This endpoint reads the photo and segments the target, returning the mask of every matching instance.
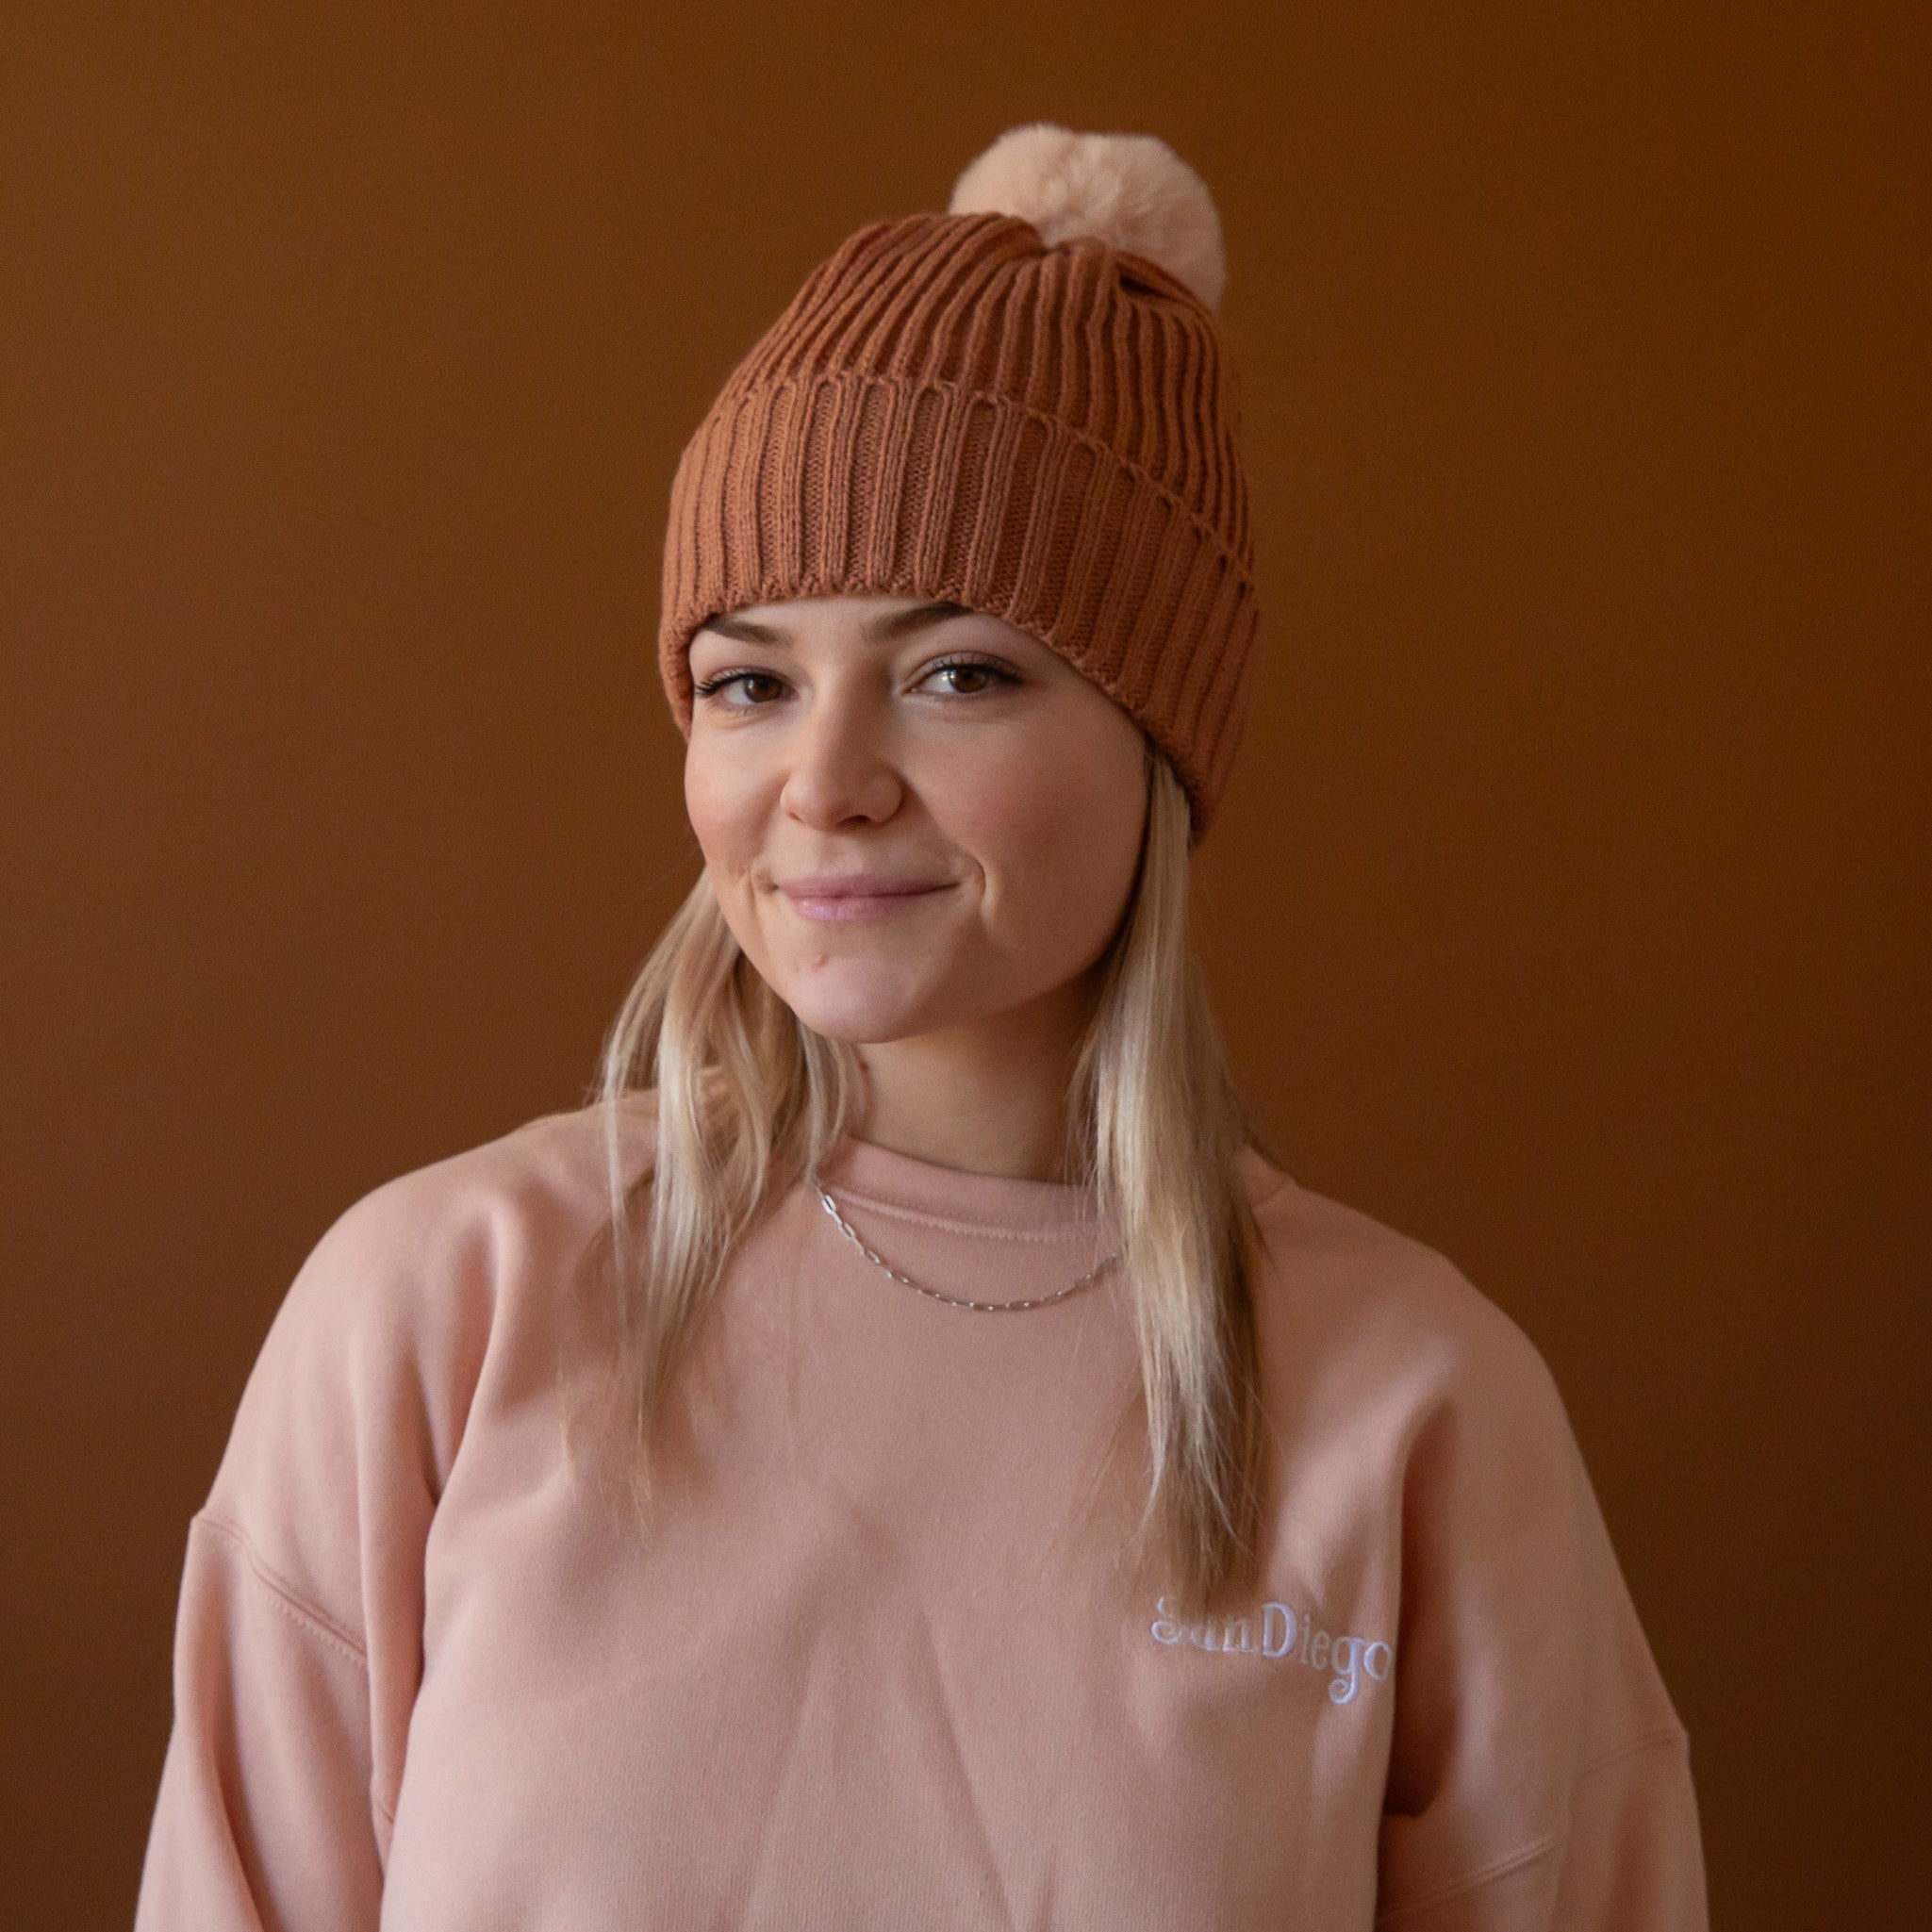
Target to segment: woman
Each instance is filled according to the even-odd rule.
[[[869,224],[825,261],[732,376],[678,468],[660,643],[704,869],[612,1030],[601,1099],[382,1186],[339,1218],[305,1263],[266,1342],[188,1553],[177,1633],[176,1715],[142,1881],[142,1927],[883,1926],[1696,1927],[1705,1917],[1686,1739],[1645,1646],[1555,1388],[1527,1340],[1439,1255],[1299,1186],[1253,1149],[1209,1019],[1184,927],[1189,846],[1209,830],[1240,730],[1256,608],[1212,201],[1159,141],[1033,126],[1008,134],[963,176],[949,212]]]

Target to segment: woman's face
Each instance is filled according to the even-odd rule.
[[[692,639],[693,717],[685,765],[686,804],[725,919],[754,967],[809,1028],[854,1045],[900,1040],[983,1021],[1069,988],[1104,951],[1124,912],[1137,863],[1148,796],[1143,735],[1124,711],[1036,638],[996,617],[903,597],[831,597],[757,605],[714,619]]]

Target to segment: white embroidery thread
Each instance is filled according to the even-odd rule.
[[[1254,1642],[1256,1618],[1239,1617],[1189,1625],[1178,1622],[1164,1594],[1158,1599],[1150,1633],[1156,1642],[1169,1646],[1186,1643],[1209,1652],[1262,1656],[1269,1660],[1285,1660],[1331,1673],[1328,1693],[1331,1702],[1345,1706],[1356,1700],[1364,1676],[1379,1683],[1386,1680],[1393,1663],[1393,1649],[1387,1643],[1350,1635],[1336,1635],[1317,1627],[1312,1617],[1276,1600],[1263,1603],[1259,1613],[1259,1642]]]

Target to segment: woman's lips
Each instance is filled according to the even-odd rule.
[[[831,922],[863,922],[884,918],[949,887],[951,882],[855,875],[819,875],[784,881],[778,887],[801,917]]]

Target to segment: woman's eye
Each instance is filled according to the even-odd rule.
[[[789,688],[784,678],[775,673],[750,669],[722,671],[693,685],[694,697],[732,709],[761,708],[785,698]],[[918,680],[918,688],[956,697],[975,696],[1018,681],[1013,673],[998,664],[974,660],[958,660],[932,667]]]
[[[1014,682],[1011,675],[993,665],[970,660],[937,666],[927,676],[926,683],[934,683],[949,695],[976,695],[1000,685]]]
[[[783,681],[773,674],[752,670],[726,672],[695,686],[697,696],[706,699],[716,699],[728,705],[745,708],[765,704],[782,696],[784,688]]]

